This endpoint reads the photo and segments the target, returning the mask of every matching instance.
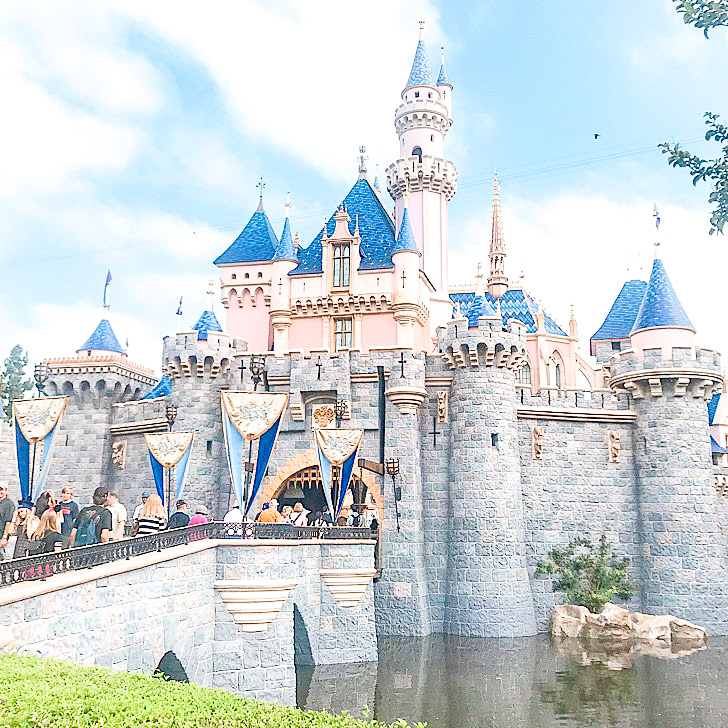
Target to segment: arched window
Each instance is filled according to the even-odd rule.
[[[518,384],[528,385],[532,385],[532,376],[530,364],[526,363],[516,372],[516,380]]]
[[[415,146],[412,150],[412,156],[417,156],[418,158],[418,162],[422,163],[422,151],[421,147],[417,146]]]
[[[333,274],[332,285],[336,288],[349,286],[350,278],[350,246],[347,242],[346,244],[333,245]]]
[[[250,278],[250,274],[247,272],[246,272],[244,277],[246,278],[244,279],[248,279]]]
[[[257,275],[257,279],[258,277],[259,279],[263,277],[263,276],[262,272],[259,271]]]
[[[562,376],[561,365],[558,363],[556,363],[554,368],[555,374],[555,385],[558,389],[562,389]]]
[[[236,280],[236,274],[232,274],[231,277],[232,280]]]

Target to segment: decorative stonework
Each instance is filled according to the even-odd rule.
[[[440,424],[448,424],[448,390],[440,390],[436,392],[437,402],[437,422]]]
[[[261,632],[265,631],[281,610],[292,589],[298,585],[298,581],[284,580],[224,580],[215,582],[214,587],[221,597],[236,624],[242,626],[243,632]]]
[[[377,572],[373,569],[369,570],[343,569],[320,570],[321,577],[339,606],[345,608],[352,608],[357,606]]]
[[[534,460],[543,460],[543,446],[544,428],[540,426],[534,426],[532,429],[532,456]]]
[[[393,387],[386,390],[385,394],[390,401],[397,406],[402,414],[416,415],[417,410],[427,397],[427,392],[424,388],[409,386],[402,386],[400,387]]]
[[[112,443],[112,463],[117,466],[121,470],[123,470],[125,466],[127,447],[127,440],[118,440]]]
[[[314,428],[329,428],[334,426],[335,419],[335,415],[333,406],[328,404],[324,404],[312,407],[312,421]]]
[[[612,463],[618,463],[620,459],[621,445],[621,437],[620,432],[612,430],[608,432],[608,440],[609,462]]]

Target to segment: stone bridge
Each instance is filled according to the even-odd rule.
[[[295,704],[295,663],[316,665],[377,660],[373,588],[375,542],[366,540],[206,539],[88,568],[57,574],[42,581],[26,581],[0,587],[0,624],[11,629],[14,642],[21,650],[114,669],[151,674],[165,656],[176,655],[191,682],[227,689],[247,697]]]

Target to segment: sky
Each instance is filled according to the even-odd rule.
[[[509,278],[519,280],[564,328],[573,304],[584,354],[625,279],[648,276],[656,238],[653,204],[661,211],[660,254],[703,347],[728,351],[721,299],[728,262],[726,239],[709,235],[709,189],[668,166],[657,144],[677,140],[695,152],[715,156],[718,146],[704,142],[704,111],[728,112],[728,87],[714,81],[728,61],[727,29],[716,29],[707,41],[700,30],[684,25],[670,0],[595,3],[380,1],[352,4],[321,0],[216,1],[59,0],[55,3],[11,0],[0,5],[0,272],[0,359],[18,342],[32,360],[73,355],[103,317],[102,298],[107,269],[112,271],[110,322],[131,360],[160,371],[162,337],[179,328],[175,312],[183,295],[183,329],[188,330],[208,304],[208,281],[215,281],[214,311],[225,325],[214,260],[236,237],[257,206],[259,177],[265,179],[264,204],[275,230],[281,232],[286,192],[291,190],[291,226],[307,245],[356,180],[358,146],[367,146],[370,179],[397,158],[397,139],[392,120],[411,66],[422,18],[433,70],[444,44],[449,79],[453,85],[454,124],[446,139],[446,153],[458,168],[458,191],[450,205],[450,283],[472,285],[477,262],[488,263],[493,168],[498,169]]]

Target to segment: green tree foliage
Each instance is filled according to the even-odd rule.
[[[19,345],[15,345],[11,350],[4,363],[5,369],[0,382],[0,397],[6,421],[10,422],[12,414],[12,400],[17,399],[22,399],[25,393],[33,387],[33,381],[25,378],[25,368],[28,363],[28,356]]]
[[[722,154],[713,159],[704,159],[680,148],[679,144],[664,143],[659,145],[664,154],[668,154],[668,162],[671,166],[687,168],[693,179],[694,186],[699,182],[710,182],[713,187],[708,199],[712,206],[710,234],[723,233],[724,226],[728,219],[728,127],[718,121],[719,115],[707,111],[705,115],[708,128],[705,136],[706,140],[722,144]],[[703,30],[706,39],[710,29],[722,26],[728,26],[728,0],[673,0],[678,13],[682,14],[684,22]]]
[[[628,599],[635,591],[627,576],[628,558],[615,558],[612,553],[612,547],[603,534],[598,544],[582,538],[572,540],[564,549],[553,549],[547,558],[538,563],[535,573],[536,577],[553,576],[552,591],[564,592],[564,603],[585,606],[592,612],[597,613],[616,596]]]

